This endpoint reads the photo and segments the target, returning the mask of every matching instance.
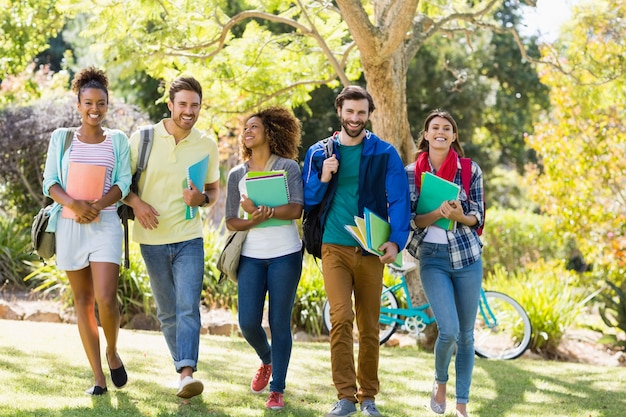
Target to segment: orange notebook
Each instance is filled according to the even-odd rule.
[[[106,167],[104,166],[87,164],[74,162],[70,162],[66,189],[66,193],[73,198],[87,201],[99,199],[103,196],[104,187],[106,172]],[[73,219],[77,218],[74,212],[69,208],[64,206],[62,210],[62,217]],[[94,222],[99,221],[99,216],[97,216]]]

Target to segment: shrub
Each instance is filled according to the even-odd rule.
[[[484,268],[486,273],[494,272],[499,265],[511,273],[523,269],[528,265],[541,259],[548,260],[564,260],[569,258],[568,239],[560,236],[555,232],[554,221],[549,217],[522,211],[495,209],[490,209],[487,214],[484,232],[482,239],[485,244],[483,254]]]
[[[22,278],[29,273],[31,269],[31,263],[39,259],[36,255],[32,253],[32,245],[30,237],[30,230],[24,225],[29,221],[25,218],[19,219],[14,217],[4,216],[0,214],[0,286],[8,284],[12,286],[24,287],[26,285]]]
[[[57,300],[62,302],[67,307],[73,305],[73,301],[71,289],[69,281],[65,272],[57,269],[52,261],[46,264],[40,261],[36,261],[31,264],[33,271],[23,278],[24,282],[27,282],[32,288],[34,292],[43,294],[52,297]]]
[[[121,267],[117,293],[122,313],[121,321],[123,326],[135,315],[141,313],[151,317],[156,318],[156,307],[152,293],[148,274],[140,254],[139,245],[131,240],[129,247],[129,256],[130,264],[128,269]]]
[[[304,330],[306,332],[315,336],[321,335],[323,327],[322,324],[323,305],[326,297],[321,269],[321,265],[319,260],[316,262],[314,257],[305,252],[301,278],[298,286],[292,314],[292,321],[293,325]]]
[[[486,281],[487,289],[500,291],[513,297],[524,307],[532,323],[533,331],[530,347],[531,351],[550,357],[557,357],[557,348],[565,332],[575,321],[590,298],[586,292],[576,285],[581,280],[577,273],[566,269],[563,263],[558,261],[539,262],[526,265],[526,269],[508,273],[503,266],[497,266],[493,272],[488,274]]]
[[[231,281],[225,278],[221,283],[219,282],[220,272],[215,266],[225,243],[227,234],[224,230],[224,223],[223,221],[217,226],[211,222],[207,222],[204,229],[205,275],[202,300],[205,305],[210,308],[228,308],[234,311],[237,311],[237,285]]]
[[[0,148],[3,152],[0,158],[0,183],[5,184],[0,191],[2,203],[5,212],[31,213],[33,217],[41,206],[47,201],[42,194],[43,168],[51,132],[58,127],[80,126],[80,115],[76,110],[76,97],[72,93],[39,101],[31,106],[7,108],[0,112]],[[107,125],[120,129],[129,134],[147,121],[147,117],[135,107],[127,104],[111,101],[109,108]]]
[[[626,335],[626,283],[622,284],[622,288],[613,282],[606,280],[606,286],[600,296],[599,312],[602,319],[606,326],[610,328],[612,331],[621,332],[622,338],[620,339],[617,334],[609,333],[605,332],[599,343],[611,344],[614,348],[626,349],[626,339],[622,336]]]

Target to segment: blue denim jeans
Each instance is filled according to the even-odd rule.
[[[424,243],[420,245],[419,253],[421,281],[436,320],[439,332],[435,345],[435,380],[439,383],[446,383],[449,377],[448,372],[449,365],[456,346],[456,357],[455,361],[456,377],[456,403],[468,403],[474,362],[474,327],[482,282],[482,259],[462,269],[452,269],[447,244]]]
[[[259,259],[241,256],[238,271],[238,307],[239,325],[245,339],[255,350],[261,361],[265,364],[272,364],[272,379],[270,383],[270,391],[284,393],[285,383],[292,347],[291,318],[294,301],[302,269],[302,252],[298,251],[291,254],[269,259]],[[263,314],[266,294],[269,295],[269,308],[268,312],[271,337],[271,347],[268,341],[267,335],[262,326]]]
[[[166,342],[174,362],[176,371],[180,373],[183,367],[192,367],[195,372],[197,367],[201,321],[199,308],[204,274],[204,254],[203,241],[200,237],[186,241],[176,243],[160,245],[140,245],[141,252],[146,266],[157,308],[157,313]]]

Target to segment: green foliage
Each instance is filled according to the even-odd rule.
[[[117,295],[122,314],[121,321],[122,326],[129,321],[135,315],[139,313],[145,314],[149,316],[156,317],[156,306],[153,299],[150,284],[149,277],[142,259],[140,253],[139,245],[131,240],[129,243],[129,254],[130,264],[128,269],[124,268],[120,268],[120,276],[118,284]]]
[[[621,288],[614,283],[607,280],[606,282],[607,286],[600,295],[599,313],[604,323],[610,328],[621,331],[622,335],[621,339],[614,334],[605,334],[598,343],[609,343],[614,346],[618,346],[623,349],[626,348],[626,338],[622,337],[626,334],[626,291],[625,293],[626,284]]]
[[[296,297],[292,313],[292,321],[293,325],[312,335],[317,336],[321,335],[323,327],[322,323],[323,319],[322,314],[323,305],[326,298],[320,261],[305,253],[301,278],[297,290]]]
[[[548,357],[555,357],[557,353],[557,348],[566,330],[572,326],[590,297],[579,285],[580,280],[576,273],[565,269],[563,263],[558,261],[538,262],[526,265],[525,269],[514,272],[510,272],[501,266],[496,267],[493,272],[488,274],[486,288],[503,292],[511,296],[523,306],[529,316],[533,329],[530,350]]]
[[[8,108],[0,112],[0,148],[3,152],[0,156],[0,183],[5,185],[0,189],[1,204],[0,209],[8,213],[29,213],[33,217],[41,206],[45,206],[46,200],[42,193],[43,169],[51,133],[57,128],[62,127],[79,126],[81,122],[80,115],[76,109],[76,96],[72,94],[62,94],[46,98],[27,106]],[[146,122],[147,117],[135,107],[122,103],[111,101],[105,126],[119,129],[129,134]]]
[[[37,256],[32,254],[32,245],[30,237],[30,230],[25,226],[30,219],[25,216],[18,218],[9,216],[5,216],[0,213],[0,286],[8,284],[14,286],[23,287],[25,282],[21,279],[30,271],[30,263],[38,259]]]
[[[567,234],[559,234],[559,229],[555,227],[554,220],[549,217],[523,211],[505,210],[492,208],[487,211],[484,232],[482,239],[485,244],[483,253],[484,267],[486,273],[495,271],[497,267],[503,267],[505,271],[513,272],[524,269],[528,265],[541,259],[548,260],[554,259],[567,260],[570,255],[568,251]]]
[[[200,416],[223,417],[306,417],[323,416],[337,399],[336,391],[332,385],[328,343],[312,343],[294,342],[288,373],[284,410],[277,412],[265,409],[266,395],[252,395],[249,390],[250,379],[259,364],[258,356],[242,337],[201,335],[198,371],[193,376],[205,382],[205,393],[185,403],[174,398],[172,363],[160,332],[144,332],[121,329],[118,348],[132,379],[122,391],[109,388],[109,393],[101,397],[84,396],[81,391],[94,381],[75,325],[1,320],[0,325],[0,378],[3,388],[0,392],[0,415],[4,417],[195,417]],[[472,401],[468,406],[469,416],[492,417],[610,417],[623,416],[626,388],[623,367],[539,360],[523,357],[513,361],[476,360],[473,376]],[[427,410],[433,375],[433,355],[419,350],[418,346],[389,347],[380,348],[379,374],[382,385],[379,406],[383,415],[397,417],[436,416]],[[454,401],[453,393],[449,389],[448,402]],[[454,416],[454,404],[448,404],[453,409],[445,416]]]
[[[42,294],[47,297],[52,297],[62,302],[65,306],[69,306],[73,305],[73,297],[69,281],[65,272],[57,269],[53,262],[45,263],[37,261],[32,264],[32,272],[25,276],[23,280],[33,287],[33,292]]]
[[[224,220],[218,225],[207,222],[204,229],[205,275],[203,290],[203,303],[210,308],[228,308],[237,312],[237,285],[226,278],[219,283],[220,273],[215,266],[225,243],[226,235],[224,232]]]
[[[304,10],[288,1],[258,2],[233,5],[232,2],[121,2],[94,3],[88,0],[60,0],[59,7],[71,17],[87,13],[87,22],[81,35],[93,40],[105,60],[119,66],[119,75],[123,78],[142,70],[155,79],[169,81],[182,73],[193,74],[201,81],[209,109],[202,113],[212,119],[202,119],[201,124],[212,126],[216,131],[234,115],[262,105],[277,104],[294,107],[309,100],[308,94],[316,85],[333,82],[336,76],[334,67],[328,64],[328,55],[336,54],[335,59],[345,59],[345,70],[358,78],[361,66],[349,64],[356,59],[356,54],[350,54],[348,31],[336,8],[322,5],[318,2],[304,3]]]
[[[65,23],[64,15],[56,9],[57,0],[40,0],[36,1],[28,0],[0,0],[0,52],[0,73],[3,79],[6,75],[19,73],[26,68],[36,54],[47,48],[49,39],[55,36]]]
[[[576,237],[578,246],[586,259],[592,259],[594,264],[608,270],[624,268],[624,253],[626,246],[626,196],[624,192],[626,173],[626,129],[621,121],[626,111],[626,76],[624,33],[626,26],[626,2],[615,0],[599,0],[575,7],[571,22],[563,29],[560,42],[553,48],[544,47],[542,57],[552,63],[543,68],[541,81],[551,88],[551,112],[540,119],[534,134],[528,138],[528,144],[540,155],[540,164],[529,173],[528,180],[528,196],[541,206],[541,210],[555,219],[557,229]]]

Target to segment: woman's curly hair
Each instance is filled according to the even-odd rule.
[[[298,152],[301,142],[301,123],[288,109],[281,107],[271,107],[249,115],[245,120],[246,122],[255,116],[261,119],[270,148],[270,152],[284,158],[297,160]],[[243,160],[248,160],[251,156],[251,150],[245,146],[243,138],[243,128],[240,137],[240,149]]]
[[[81,70],[74,78],[72,82],[72,90],[77,94],[79,103],[81,94],[86,88],[95,88],[104,91],[108,99],[108,79],[104,71],[96,68],[92,66]]]

